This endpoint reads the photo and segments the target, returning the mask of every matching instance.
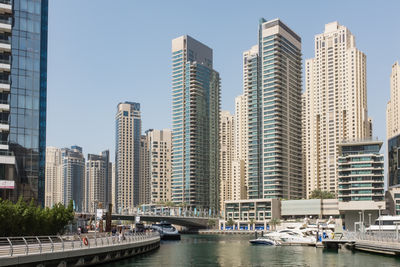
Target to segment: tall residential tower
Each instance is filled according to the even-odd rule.
[[[386,118],[387,134],[387,138],[388,140],[396,135],[400,134],[400,66],[398,62],[395,62],[392,67],[392,71],[390,77],[390,99],[387,105],[387,114]]]
[[[219,133],[220,91],[220,81],[219,74],[213,68],[213,62],[212,49],[189,36],[185,35],[172,40],[172,115],[173,119],[172,142],[173,155],[172,164],[172,200],[176,203],[182,203],[190,207],[208,209],[215,211],[219,210],[219,181],[218,177],[219,167],[218,161],[219,155]]]
[[[139,204],[139,187],[140,165],[140,149],[141,127],[141,121],[140,104],[132,102],[125,102],[118,104],[116,118],[116,131],[115,174],[115,181],[116,211],[131,210]]]
[[[259,28],[258,45],[254,46],[243,54],[243,64],[244,94],[247,99],[247,115],[248,126],[247,131],[248,141],[247,168],[248,198],[252,199],[263,198],[276,198],[297,199],[303,196],[302,180],[301,135],[301,92],[302,88],[301,49],[301,38],[287,26],[278,19],[267,21],[261,18]]]
[[[366,65],[366,55],[356,48],[354,35],[348,29],[337,22],[325,24],[325,32],[315,36],[315,58],[306,61],[306,80],[306,89],[303,95],[303,125],[304,173],[306,180],[306,193],[307,197],[316,189],[338,193],[338,168],[337,164],[339,153],[338,144],[344,141],[359,141],[370,137],[371,122],[368,117],[367,110]]]

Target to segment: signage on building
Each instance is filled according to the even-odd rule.
[[[15,187],[15,181],[11,180],[0,180],[0,189],[14,189]]]

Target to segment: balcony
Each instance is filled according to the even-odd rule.
[[[8,142],[6,141],[0,141],[0,150],[8,150],[9,149]]]
[[[10,92],[10,82],[6,80],[0,80],[0,92]]]
[[[4,100],[0,100],[0,111],[9,111],[10,109],[10,104],[9,106],[8,101]]]
[[[0,71],[4,71],[3,72],[5,71],[10,72],[11,66],[11,61],[9,60],[0,59]]]
[[[0,121],[0,131],[9,131],[9,122],[7,121]]]
[[[0,164],[6,164],[15,165],[15,157],[11,152],[7,151],[0,151]]]
[[[9,40],[1,39],[0,40],[0,52],[10,52],[11,50],[11,42]]]
[[[0,0],[0,14],[12,14],[12,10],[11,1],[9,0]]]
[[[11,32],[11,26],[12,28],[11,23],[12,25],[11,20],[8,20],[0,19],[0,32]]]

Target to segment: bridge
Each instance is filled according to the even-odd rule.
[[[140,221],[151,222],[157,222],[166,221],[173,224],[190,228],[194,228],[201,229],[207,228],[209,224],[209,220],[219,220],[215,217],[205,217],[189,215],[188,216],[184,215],[179,216],[177,215],[164,214],[160,214],[148,212],[149,213],[129,214],[112,214],[111,217],[112,220],[118,220],[135,221],[136,217],[140,217]],[[75,214],[76,217],[80,218],[89,219],[94,217],[94,213],[85,213],[81,212]],[[106,216],[104,214],[103,218],[104,220]]]
[[[0,237],[0,266],[74,266],[95,265],[131,257],[156,249],[160,246],[160,238],[159,234],[155,232],[138,234],[125,234],[124,237],[114,236],[97,233],[97,235],[65,236],[46,236],[24,237]]]

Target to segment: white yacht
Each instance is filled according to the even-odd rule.
[[[377,232],[381,231],[388,232],[395,232],[397,227],[397,230],[400,230],[400,216],[390,216],[384,215],[386,216],[381,216],[370,226],[365,229],[368,232]]]
[[[164,221],[158,224],[152,224],[151,229],[158,231],[162,240],[180,240],[181,238],[179,233],[177,229],[170,224],[170,223]]]
[[[279,245],[279,242],[274,240],[272,240],[264,236],[262,236],[255,239],[249,241],[249,242],[254,245],[265,245],[274,246]]]

